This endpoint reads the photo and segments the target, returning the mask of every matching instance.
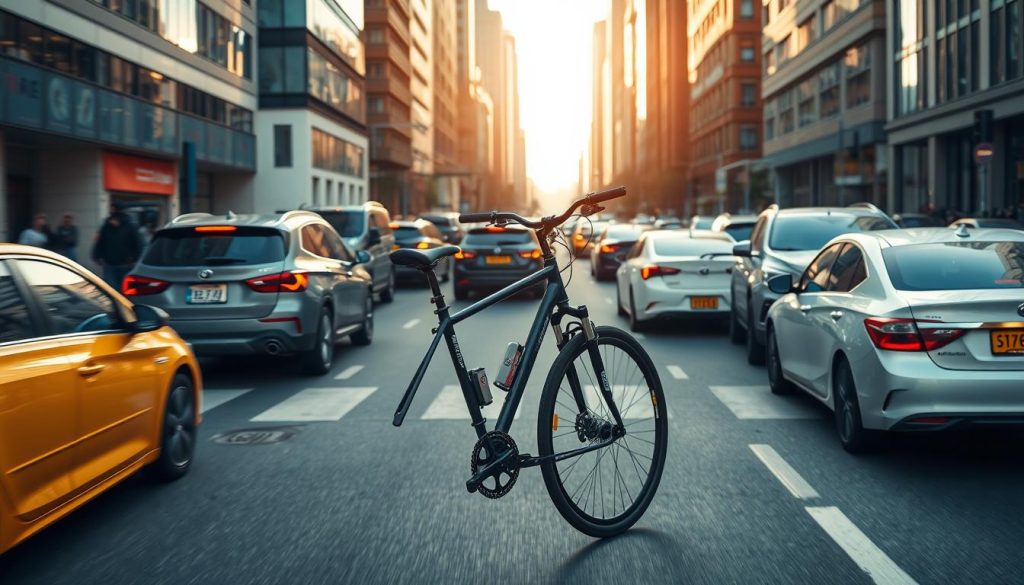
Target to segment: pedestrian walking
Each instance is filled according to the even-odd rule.
[[[50,248],[51,233],[48,224],[48,219],[45,214],[39,213],[34,218],[31,226],[22,231],[18,240],[19,244],[45,248]]]
[[[103,267],[103,279],[113,287],[119,289],[124,278],[132,268],[138,259],[141,249],[139,238],[137,230],[123,213],[117,211],[113,211],[104,223],[99,232],[92,251],[92,258]]]
[[[56,231],[53,238],[53,250],[67,257],[72,260],[77,261],[78,227],[74,223],[74,219],[71,213],[65,213],[61,225],[57,227]]]

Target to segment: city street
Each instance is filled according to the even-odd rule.
[[[152,484],[137,476],[0,557],[0,580],[4,585],[126,583],[795,583],[1020,583],[1024,562],[1018,546],[1024,531],[1024,459],[1021,436],[1010,432],[901,436],[882,454],[856,457],[839,447],[830,412],[803,394],[781,397],[769,394],[765,369],[748,365],[741,347],[729,344],[726,324],[665,322],[639,336],[659,369],[671,415],[668,459],[659,491],[643,519],[625,535],[604,542],[585,537],[567,524],[551,504],[538,469],[524,469],[511,493],[498,501],[465,492],[473,433],[446,352],[439,350],[403,427],[392,427],[392,414],[427,345],[434,318],[427,288],[404,288],[392,304],[377,304],[375,342],[366,348],[340,344],[331,374],[317,378],[295,373],[288,363],[256,359],[205,362],[204,419],[192,472],[174,484]],[[468,367],[485,366],[493,376],[508,341],[524,341],[536,304],[526,300],[500,303],[457,329]],[[596,323],[629,328],[616,313],[614,284],[593,282],[586,262],[578,260],[569,290],[573,304],[587,304]],[[545,374],[555,354],[549,334],[512,433],[522,452],[536,453],[536,409]],[[269,427],[281,430],[273,444],[233,444],[222,439],[232,431]],[[329,420],[295,422],[305,416]],[[505,394],[495,389],[496,407]]]

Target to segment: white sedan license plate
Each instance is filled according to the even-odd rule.
[[[190,304],[206,304],[227,303],[227,284],[201,284],[189,286],[186,297],[186,302]]]

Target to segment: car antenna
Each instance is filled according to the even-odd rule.
[[[970,237],[970,233],[966,224],[960,224],[956,230],[955,235],[962,238]]]

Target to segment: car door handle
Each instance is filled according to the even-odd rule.
[[[838,321],[843,316],[843,312],[838,310],[833,310],[835,311],[830,312],[830,316],[833,320]]]
[[[812,307],[810,306],[812,305],[801,305],[800,304],[799,309],[802,313],[806,313],[810,311]]]
[[[100,373],[104,368],[105,370],[105,365],[99,364],[94,365],[84,366],[78,368],[78,372],[81,376],[86,377],[90,377]]]

